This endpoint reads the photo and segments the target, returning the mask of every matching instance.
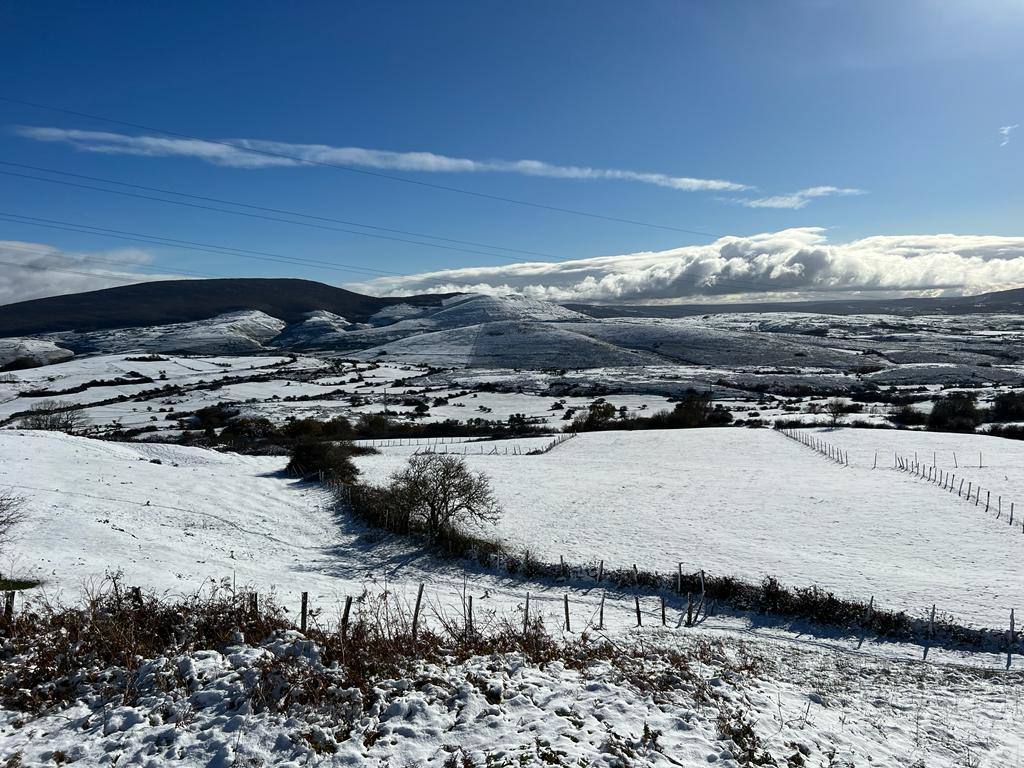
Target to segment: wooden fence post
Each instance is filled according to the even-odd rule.
[[[422,598],[424,590],[424,583],[420,582],[418,589],[414,609],[412,625],[412,637],[414,644],[417,640],[418,636],[418,625]],[[349,597],[346,602],[346,615],[350,599]]]
[[[473,595],[468,595],[467,614],[467,622],[466,626],[467,634],[467,639],[471,638],[473,634]]]
[[[604,627],[604,613],[605,597],[605,593],[602,593],[599,606],[599,622],[598,629],[603,631]]]
[[[347,627],[348,629],[350,611],[352,600],[352,596],[346,596],[345,604],[342,617],[342,632],[343,638],[347,633]]]
[[[676,589],[677,594],[682,594],[682,574],[681,563],[678,563],[677,566]]]
[[[307,628],[308,602],[308,592],[302,592],[301,595],[300,624],[300,631],[305,633]]]
[[[599,584],[602,581],[603,577],[604,563],[603,558],[599,563],[598,571],[598,575],[597,580]]]
[[[566,632],[571,632],[570,616],[569,607],[569,599],[567,594],[564,594],[564,606],[565,628]]]
[[[526,598],[524,607],[523,628],[523,634],[525,638],[528,632],[529,619],[530,597],[530,593],[526,592]]]
[[[1008,635],[1007,654],[1007,670],[1012,666],[1012,655],[1015,642],[1015,614],[1014,609],[1011,609]]]
[[[642,626],[642,620],[639,599],[638,595],[635,595],[635,608],[637,623],[638,627]]]

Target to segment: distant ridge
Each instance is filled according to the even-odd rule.
[[[160,325],[196,321],[235,311],[257,310],[290,323],[300,322],[306,313],[321,309],[342,316],[353,322],[362,322],[385,307],[402,303],[418,306],[435,306],[451,294],[441,294],[386,298],[368,296],[317,282],[299,279],[234,278],[220,279],[155,281],[74,294],[49,297],[0,306],[0,337],[21,336],[63,331],[87,331]]]
[[[1024,314],[1024,289],[1013,289],[965,297],[913,298],[883,300],[875,299],[850,299],[815,301],[720,304],[638,305],[612,305],[566,304],[568,308],[595,318],[631,317],[670,318],[733,313],[772,313],[795,312],[838,315],[869,314],[889,314],[906,316],[936,314],[958,315],[987,313]]]

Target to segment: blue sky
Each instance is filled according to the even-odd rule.
[[[1022,135],[1006,127],[1024,123],[1024,6],[1014,0],[724,2],[315,3],[10,3],[0,6],[0,95],[215,140],[255,140],[276,151],[501,197],[704,232],[707,236],[554,212],[316,165],[276,166],[216,156],[224,144],[153,148],[167,135],[0,100],[0,160],[327,217],[542,253],[564,261],[654,251],[676,260],[723,237],[786,232],[784,266],[792,273],[792,254],[885,236],[953,234],[995,237],[981,256],[963,257],[959,244],[941,246],[962,256],[950,280],[935,279],[936,262],[899,282],[882,275],[837,282],[830,266],[825,280],[756,284],[752,273],[732,268],[733,289],[798,295],[834,290],[947,290],[1016,284],[1016,271],[971,271],[971,258],[989,261],[1023,236]],[[445,284],[518,289],[534,285],[502,267],[525,255],[465,253],[169,205],[0,174],[0,212],[257,250],[401,274],[446,270]],[[72,272],[105,272],[98,259],[147,262],[142,271],[302,277],[372,289],[431,289],[430,279],[371,284],[369,274],[206,254],[0,220],[2,242],[45,245],[52,272],[16,268],[28,248],[5,250],[6,300],[100,285]],[[623,279],[589,299],[666,300],[696,296],[701,280],[677,282],[654,293],[619,293]],[[562,269],[533,292],[555,298],[589,298]],[[909,265],[886,241],[882,252],[897,274]],[[918,243],[911,258],[936,257],[936,246]],[[600,281],[625,269],[618,263],[589,274]],[[383,155],[308,148],[312,145],[382,151]],[[42,172],[0,166],[0,171],[50,176]]]

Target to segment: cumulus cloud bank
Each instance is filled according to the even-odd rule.
[[[562,179],[607,180],[638,182],[681,191],[703,191],[734,192],[752,189],[749,185],[721,179],[703,179],[629,170],[558,165],[536,160],[477,160],[447,156],[430,152],[402,152],[354,147],[340,147],[318,144],[300,144],[248,139],[213,141],[56,128],[22,126],[14,129],[19,136],[39,141],[63,143],[88,152],[159,157],[181,156],[196,158],[216,165],[249,169],[326,163],[374,169],[422,172],[469,173],[493,172]]]
[[[0,305],[49,296],[82,292],[149,280],[176,279],[180,276],[142,273],[136,270],[147,268],[152,259],[146,251],[135,249],[121,249],[90,254],[67,252],[45,244],[0,240]]]
[[[774,298],[843,292],[884,291],[896,294],[965,294],[1024,286],[1024,237],[957,235],[950,234],[870,237],[846,243],[831,244],[822,228],[797,228],[745,237],[723,237],[712,243],[668,250],[549,263],[537,262],[446,270],[401,277],[388,277],[348,286],[355,290],[384,295],[444,292],[516,293],[544,300],[568,302],[639,302],[684,300],[728,296]]]

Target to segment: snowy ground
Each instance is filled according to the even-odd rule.
[[[742,765],[743,745],[781,765],[837,766],[1017,766],[1024,746],[1021,673],[994,675],[963,668],[862,657],[754,640],[719,644],[693,637],[650,631],[631,634],[652,657],[662,646],[694,656],[685,669],[656,659],[623,667],[604,661],[573,670],[556,661],[540,667],[514,655],[474,658],[460,664],[416,666],[406,677],[380,682],[369,701],[357,689],[335,688],[324,711],[296,706],[284,714],[253,710],[252,693],[267,658],[305,656],[298,664],[319,667],[314,649],[293,634],[255,646],[240,643],[223,654],[207,651],[143,663],[135,700],[123,703],[94,696],[74,706],[35,718],[0,710],[0,759],[11,765],[40,765],[71,761],[79,765],[213,766],[324,765],[622,766]],[[746,722],[756,741],[730,735]],[[186,689],[166,689],[169,678],[182,681]]]
[[[92,696],[69,708],[37,717],[0,710],[0,762],[19,754],[22,766],[71,760],[83,765],[442,765],[459,748],[478,766],[533,765],[738,764],[737,746],[720,731],[719,717],[744,717],[780,765],[799,752],[806,765],[1018,765],[1022,746],[1021,657],[1005,672],[1005,656],[932,650],[922,664],[922,648],[839,636],[822,637],[715,615],[697,629],[676,628],[684,606],[670,599],[668,629],[658,625],[657,600],[643,600],[645,629],[635,630],[631,596],[611,594],[605,610],[608,635],[624,648],[691,650],[704,645],[689,671],[713,697],[701,700],[690,683],[661,690],[648,684],[679,669],[635,667],[629,674],[604,662],[579,670],[497,656],[411,670],[405,678],[383,682],[348,735],[332,714],[255,712],[245,700],[261,658],[310,650],[286,638],[240,645],[225,654],[199,652],[153,662],[145,671],[176,670],[186,689],[178,692],[144,681],[134,703]],[[1023,605],[1012,574],[1023,543],[928,485],[887,469],[867,469],[869,439],[914,433],[830,431],[832,442],[862,440],[847,470],[768,430],[722,429],[582,435],[541,456],[520,455],[539,440],[441,444],[434,450],[467,451],[467,461],[491,474],[508,510],[503,533],[548,554],[689,565],[754,576],[771,570],[793,584],[813,581],[864,596],[870,590],[886,608],[905,600],[911,610],[945,595],[972,620],[999,624],[1009,604]],[[4,571],[46,579],[42,593],[70,601],[113,569],[123,569],[125,582],[181,594],[215,582],[251,584],[295,609],[301,591],[309,591],[316,623],[335,623],[344,596],[386,590],[407,601],[420,581],[427,583],[428,616],[456,608],[465,592],[475,595],[478,617],[514,615],[528,590],[535,610],[557,631],[565,592],[570,595],[574,634],[593,626],[600,591],[517,581],[444,563],[368,533],[331,515],[324,491],[282,475],[283,460],[164,445],[111,443],[57,434],[4,430],[0,432],[0,487],[12,486],[27,499],[30,518]],[[425,445],[391,443],[363,464],[369,474],[382,473]],[[481,446],[510,448],[509,454],[472,455]],[[661,735],[644,739],[644,725]]]
[[[918,615],[937,603],[938,609],[975,624],[1004,627],[1011,607],[1024,612],[1024,583],[1019,576],[1024,537],[952,496],[894,471],[870,469],[866,446],[917,434],[877,430],[838,430],[834,442],[841,444],[843,434],[863,446],[860,455],[851,450],[851,467],[841,467],[770,430],[707,429],[584,434],[540,456],[466,455],[471,466],[490,475],[506,512],[499,529],[507,539],[549,561],[593,562],[603,558],[607,568],[632,566],[672,573],[680,562],[688,573],[699,569],[756,580],[774,574],[785,583],[802,586],[814,584],[847,597],[865,599],[872,594],[880,605]],[[378,480],[402,464],[409,447],[396,447],[358,460],[370,480]],[[1002,446],[1011,442],[978,436],[975,440]]]

